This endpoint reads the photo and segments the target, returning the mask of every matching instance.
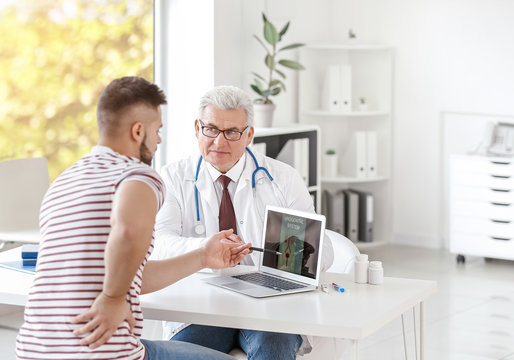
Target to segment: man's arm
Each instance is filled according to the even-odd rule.
[[[132,329],[135,323],[126,297],[133,279],[147,252],[150,244],[157,208],[157,201],[154,191],[146,184],[140,181],[127,181],[122,183],[117,191],[112,205],[111,218],[111,230],[105,250],[105,275],[102,293],[95,300],[88,310],[72,319],[72,323],[79,323],[86,322],[86,324],[74,330],[75,335],[89,334],[80,341],[80,345],[88,345],[92,349],[96,348],[106,342],[116,330],[122,321],[126,320]]]
[[[251,244],[242,244],[238,236],[233,234],[233,230],[226,230],[216,234],[209,238],[205,245],[200,248],[179,256],[168,259],[149,261],[146,265],[143,274],[142,293],[147,293],[159,290],[195,272],[206,267],[213,268],[222,268],[234,266],[240,262],[250,252],[249,248]]]

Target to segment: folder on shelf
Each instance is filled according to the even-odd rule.
[[[359,236],[358,237],[359,241],[368,242],[373,242],[373,211],[374,204],[373,197],[372,193],[368,192],[355,190],[350,190],[358,195],[359,199],[359,209],[358,232]]]
[[[299,138],[297,139],[292,139],[287,141],[280,151],[276,157],[276,159],[287,164],[288,164],[296,169],[304,181],[307,187],[309,184],[309,138]]]
[[[366,157],[367,149],[367,133],[364,131],[355,131],[351,136],[349,143],[343,156],[342,165],[343,163],[343,171],[344,175],[345,175],[357,178],[366,178],[367,174],[367,161]]]
[[[355,192],[351,190],[344,190],[345,197],[344,201],[345,205],[345,234],[351,241],[356,242],[359,240],[358,226],[359,224],[359,195]]]
[[[378,176],[377,167],[377,131],[368,131],[366,137],[366,170],[367,168],[366,176],[369,178],[373,178]]]
[[[341,234],[344,234],[345,228],[345,194],[342,189],[334,194],[332,199],[330,211],[331,215],[331,227],[330,229]]]
[[[322,93],[323,101],[322,101],[324,109],[332,112],[351,112],[351,94],[352,88],[351,75],[351,66],[347,64],[338,64],[336,65],[329,65],[327,68],[325,77],[324,88]]]

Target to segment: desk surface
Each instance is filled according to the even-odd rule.
[[[346,289],[341,295],[330,288],[328,294],[321,291],[293,294],[261,299],[252,298],[204,283],[201,278],[213,275],[197,273],[155,293],[143,295],[141,299],[145,318],[241,328],[262,330],[310,335],[357,339],[365,338],[435,292],[437,286],[435,281],[394,278],[385,277],[383,285],[356,284],[349,275],[329,273],[324,274],[323,283],[335,282]],[[2,281],[0,292],[0,303],[24,306],[33,275],[6,269],[0,268],[0,277]],[[19,255],[19,248],[0,253],[0,262],[17,259]]]

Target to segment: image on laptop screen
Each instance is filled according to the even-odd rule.
[[[317,262],[319,258],[318,254],[320,247],[321,221],[294,215],[277,212],[272,210],[268,210],[264,248],[271,250],[281,252],[278,256],[264,251],[262,265],[276,269],[315,279],[318,266]]]

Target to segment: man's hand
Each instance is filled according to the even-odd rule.
[[[109,340],[120,324],[125,320],[128,324],[131,332],[136,323],[131,311],[128,303],[125,298],[125,295],[116,297],[111,297],[102,292],[95,300],[90,308],[83,313],[78,315],[70,321],[74,324],[88,322],[82,326],[77,328],[73,331],[74,335],[81,335],[86,333],[90,333],[89,335],[80,340],[80,345],[87,346],[92,349],[99,347]]]
[[[249,248],[251,245],[250,243],[246,244],[237,235],[233,234],[233,230],[224,230],[212,236],[206,243],[203,249],[202,262],[203,267],[206,267],[214,269],[223,268],[234,266],[240,262],[250,252]]]

